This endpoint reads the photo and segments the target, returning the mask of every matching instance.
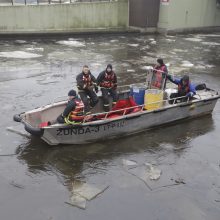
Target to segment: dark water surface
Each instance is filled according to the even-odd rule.
[[[88,64],[95,76],[109,63],[112,63],[117,74],[121,85],[145,81],[146,71],[146,66],[154,64],[157,57],[163,57],[166,63],[169,63],[169,70],[176,75],[182,75],[188,71],[193,82],[206,82],[209,87],[219,90],[220,86],[220,33],[210,34],[185,35],[172,37],[133,35],[78,38],[31,40],[0,40],[0,47],[0,130],[0,155],[9,155],[0,157],[0,220],[66,220],[75,219],[79,220],[90,219],[102,220],[123,219],[129,220],[138,219],[162,219],[199,220],[203,219],[220,220],[220,101],[216,106],[212,115],[168,126],[125,138],[83,146],[66,146],[50,147],[42,141],[35,138],[30,139],[7,131],[6,128],[10,126],[22,131],[23,127],[12,121],[12,115],[52,102],[57,96],[65,96],[70,88],[76,88],[75,77],[80,71],[83,65]],[[108,189],[94,200],[87,202],[86,211],[66,204],[70,199],[73,186],[76,181],[96,185],[109,185]],[[145,184],[122,165],[123,159],[136,161],[139,166],[133,172],[143,169],[145,162],[153,164],[163,172],[158,181],[147,180],[151,190]]]

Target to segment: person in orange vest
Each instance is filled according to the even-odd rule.
[[[187,100],[191,100],[196,93],[196,86],[190,82],[189,76],[188,75],[184,75],[181,79],[174,78],[174,77],[168,74],[167,77],[170,81],[178,86],[178,91],[177,93],[173,93],[170,95],[170,99],[169,103],[172,104],[177,100],[179,100],[181,102],[186,102]],[[180,97],[179,99],[174,99],[177,98]]]
[[[109,111],[110,109],[109,103],[109,99],[108,95],[110,94],[113,100],[112,105],[115,105],[117,101],[118,97],[117,90],[117,77],[115,73],[111,64],[108,64],[105,70],[100,73],[97,79],[97,83],[100,87],[102,92],[103,102],[103,108],[105,112]]]
[[[96,83],[96,79],[91,73],[88,66],[86,65],[85,64],[81,73],[77,75],[76,80],[77,82],[78,92],[84,104],[84,110],[86,114],[89,114],[90,112],[90,106],[93,107],[98,103],[98,98],[96,94],[97,92],[98,94],[98,88]],[[90,98],[90,103],[89,101],[88,97]]]
[[[158,60],[157,58],[157,63],[153,70],[153,75],[152,79],[151,86],[155,87],[159,89],[164,89],[162,88],[164,84],[164,88],[165,87],[167,74],[168,74],[167,66],[164,64],[163,59],[159,58]],[[163,84],[164,79],[165,81]]]
[[[57,122],[62,124],[66,122],[66,120],[65,120],[69,115],[70,113],[76,109],[77,104],[76,100],[77,96],[77,94],[75,90],[70,90],[68,94],[69,100],[62,114],[60,114],[57,118]]]

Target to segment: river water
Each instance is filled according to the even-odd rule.
[[[13,115],[52,102],[56,97],[65,96],[70,88],[76,88],[75,78],[84,64],[88,64],[95,77],[108,63],[112,63],[117,74],[121,85],[145,81],[146,73],[146,66],[153,65],[158,57],[162,57],[168,65],[170,72],[178,76],[189,73],[192,82],[204,82],[210,87],[219,91],[220,85],[220,33],[208,34],[182,35],[173,36],[143,35],[89,36],[85,37],[65,38],[0,40],[0,122],[0,215],[2,220],[48,220],[121,219],[131,220],[136,219],[162,219],[199,220],[203,219],[220,220],[220,210],[220,101],[216,106],[212,115],[156,129],[122,139],[114,140],[82,146],[61,146],[51,147],[42,141],[35,138],[29,138],[10,132],[6,128],[10,126],[23,132],[23,127],[12,121]],[[97,187],[108,186],[107,190],[92,200],[87,202],[85,210],[71,206],[64,202],[69,202],[76,182],[89,184]],[[145,163],[149,163],[162,171],[160,178],[156,180],[148,180],[144,183],[140,177],[140,173],[145,169]],[[124,159],[137,162],[137,167],[130,169],[123,165]]]

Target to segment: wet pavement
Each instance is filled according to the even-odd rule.
[[[95,36],[87,37],[67,38],[0,40],[0,100],[1,104],[0,113],[1,124],[0,143],[0,215],[3,220],[37,220],[41,219],[48,220],[121,219],[131,220],[136,219],[188,219],[199,220],[204,219],[219,220],[220,212],[220,147],[219,143],[220,123],[220,101],[216,106],[212,115],[156,129],[122,139],[82,146],[60,146],[52,147],[40,140],[17,135],[6,130],[10,126],[22,131],[23,127],[12,121],[13,115],[52,102],[57,97],[66,95],[69,89],[76,87],[75,78],[84,64],[88,64],[95,77],[108,63],[112,63],[117,74],[121,85],[145,81],[146,71],[146,66],[153,65],[157,57],[163,57],[165,62],[169,64],[169,71],[178,76],[188,72],[193,82],[204,82],[210,87],[219,91],[220,85],[220,33],[204,34],[169,36],[146,35]],[[95,186],[108,186],[108,189],[94,199],[87,202],[85,211],[67,204],[70,200],[75,182],[91,184]],[[150,163],[162,171],[160,179],[141,181],[141,172],[146,169],[144,163]],[[137,166],[129,168],[123,165],[124,160],[136,161]]]

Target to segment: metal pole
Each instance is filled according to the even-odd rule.
[[[12,5],[14,5],[14,4],[13,0],[11,0]]]
[[[26,0],[25,1],[25,6],[27,4]]]

